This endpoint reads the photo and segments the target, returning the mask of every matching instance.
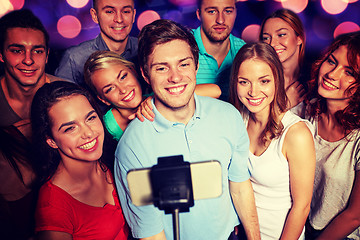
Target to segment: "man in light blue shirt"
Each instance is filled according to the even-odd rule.
[[[180,214],[180,239],[202,239],[211,240],[228,239],[235,226],[239,224],[239,216],[249,239],[259,239],[259,230],[253,192],[249,178],[247,163],[249,142],[246,130],[240,114],[232,105],[212,98],[194,95],[198,62],[198,50],[196,42],[190,30],[170,20],[158,20],[142,28],[139,38],[139,62],[144,79],[150,84],[154,92],[154,98],[151,103],[155,114],[155,120],[142,122],[137,119],[133,120],[127,128],[118,145],[115,155],[115,180],[124,214],[131,229],[133,237],[141,239],[173,239],[172,217],[152,205],[137,207],[131,203],[126,175],[129,170],[139,168],[150,167],[157,164],[158,157],[177,155],[184,155],[184,160],[191,163],[209,160],[218,160],[221,164],[223,177],[222,181],[223,193],[220,197],[214,199],[196,200],[194,206],[190,208],[190,212]]]
[[[199,48],[199,68],[197,74],[197,84],[212,83],[218,84],[222,91],[220,99],[228,101],[229,91],[229,85],[232,63],[238,51],[245,43],[242,39],[236,37],[231,34],[237,14],[235,0],[222,0],[224,1],[210,0],[205,1],[201,0],[198,0],[198,8],[196,13],[198,18],[201,22],[201,26],[194,30],[193,32]]]

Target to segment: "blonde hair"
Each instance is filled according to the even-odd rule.
[[[137,78],[137,75],[134,64],[131,62],[125,59],[118,54],[114,52],[110,51],[97,51],[90,55],[90,56],[87,60],[84,66],[84,78],[85,82],[90,89],[96,94],[98,94],[96,89],[92,82],[91,77],[94,73],[95,72],[102,69],[106,69],[114,65],[119,65],[119,64],[123,65],[132,71],[132,72]]]

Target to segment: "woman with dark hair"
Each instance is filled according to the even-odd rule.
[[[304,85],[305,83],[300,80],[304,74],[302,67],[304,58],[306,38],[303,25],[297,14],[287,9],[279,9],[263,20],[260,30],[260,35],[259,37],[260,41],[270,44],[275,50],[278,55],[283,67],[286,93],[289,100],[288,107],[294,107],[304,99],[305,91]]]
[[[44,183],[41,188],[35,216],[36,222],[36,231],[40,239],[128,239],[128,228],[125,222],[115,189],[112,175],[103,161],[104,128],[95,103],[88,92],[72,83],[59,81],[47,84],[40,88],[33,99],[31,110],[31,120],[32,124],[34,148],[37,157],[35,163],[40,183]]]
[[[360,76],[360,32],[354,32],[338,36],[319,60],[314,64],[313,77],[309,84],[310,93],[307,101],[306,118],[310,120],[315,127],[316,167],[314,190],[307,232],[307,239],[360,239],[360,154]]]
[[[313,138],[309,129],[310,123],[304,120],[287,110],[287,99],[284,87],[284,79],[282,66],[276,53],[272,47],[265,43],[259,42],[244,45],[239,51],[234,60],[230,83],[230,101],[241,113],[245,122],[250,141],[249,158],[248,166],[251,174],[251,180],[254,192],[260,227],[261,239],[304,239],[304,227],[310,208],[315,167],[315,152]]]

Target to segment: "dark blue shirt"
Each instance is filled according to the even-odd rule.
[[[67,79],[82,86],[85,86],[84,79],[84,65],[88,58],[93,52],[101,50],[110,50],[101,36],[100,33],[96,38],[88,41],[83,42],[76,46],[71,47],[66,50],[61,60],[58,68],[56,69],[55,74],[56,76]],[[121,56],[137,65],[138,39],[134,37],[129,36],[125,49]]]

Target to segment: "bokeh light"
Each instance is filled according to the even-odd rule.
[[[160,19],[160,15],[156,12],[152,10],[148,10],[146,11],[145,11],[138,16],[137,25],[138,29],[141,31],[142,28],[146,25],[156,20]]]
[[[23,8],[25,0],[10,0],[10,2],[12,5],[14,10],[18,10],[22,8]],[[3,1],[5,0],[1,0]]]
[[[6,0],[1,0],[0,3],[0,17],[4,15],[9,11],[12,11],[14,9],[12,3],[11,5],[10,1]]]
[[[291,10],[295,12],[296,13],[298,13],[302,12],[306,8],[308,4],[308,0],[282,0],[281,3],[283,7]]]
[[[250,25],[248,25],[243,31],[241,35],[241,38],[246,42],[254,42],[258,41],[259,37],[260,29],[260,25],[254,24]]]
[[[60,35],[61,35],[65,38],[75,38],[80,33],[81,29],[81,24],[79,20],[75,17],[70,15],[67,15],[60,18],[57,24],[57,29]]]
[[[66,0],[69,5],[75,8],[81,8],[87,5],[89,1],[90,0]]]
[[[180,11],[176,10],[171,10],[164,14],[163,18],[166,19],[172,20],[176,22],[183,22],[183,15]]]
[[[333,31],[334,31],[337,25],[337,23],[332,19],[328,17],[320,16],[315,16],[312,22],[312,29],[313,31],[319,39],[325,40],[329,40],[332,39],[333,35]]]
[[[340,24],[336,27],[336,28],[334,32],[334,38],[338,36],[339,35],[346,33],[357,31],[359,31],[360,29],[359,25],[353,22],[344,22]]]
[[[347,8],[348,4],[348,2],[343,0],[321,0],[321,5],[326,12],[333,15],[341,13]]]
[[[177,6],[186,6],[193,5],[197,3],[196,0],[169,0],[169,2]]]

